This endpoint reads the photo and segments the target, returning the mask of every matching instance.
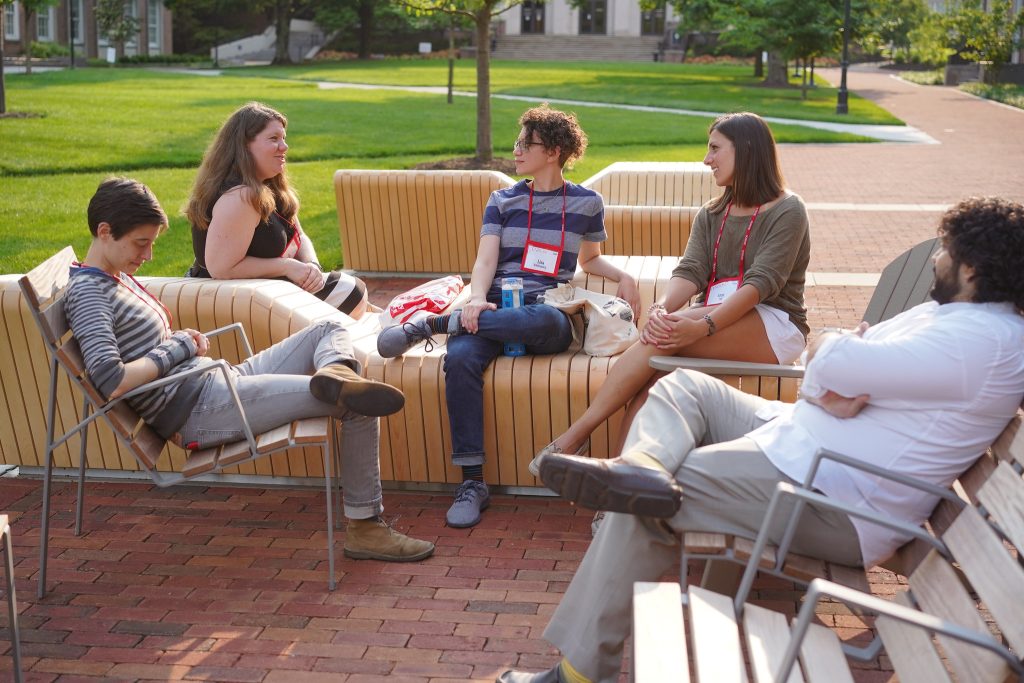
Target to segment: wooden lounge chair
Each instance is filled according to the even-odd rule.
[[[8,629],[10,636],[13,670],[14,679],[16,683],[21,683],[22,680],[18,615],[14,577],[13,547],[10,527],[7,515],[0,515],[0,538],[2,542],[5,555],[5,575],[6,597],[8,605]]]
[[[259,435],[254,435],[246,421],[244,441],[190,452],[178,471],[168,472],[157,464],[167,444],[134,412],[125,399],[144,391],[178,381],[196,372],[192,371],[153,381],[110,401],[105,401],[88,378],[79,346],[69,328],[64,309],[63,292],[68,282],[70,265],[77,260],[71,247],[67,247],[19,279],[19,284],[41,334],[49,356],[49,398],[47,404],[45,462],[40,540],[39,598],[45,595],[52,466],[54,450],[76,435],[80,438],[78,484],[75,524],[76,535],[81,532],[84,485],[89,428],[98,420],[108,424],[114,436],[132,455],[157,486],[165,487],[242,463],[257,460],[286,449],[297,447],[319,448],[323,458],[326,504],[329,587],[334,588],[332,469],[336,462],[338,427],[335,420],[326,418],[300,420]],[[76,411],[75,405],[58,405],[58,382],[62,376],[81,397],[81,408],[74,418],[80,420],[59,437],[54,436],[59,411]],[[215,337],[226,332],[234,332],[249,356],[252,350],[241,324],[236,323],[205,334]],[[233,385],[226,361],[219,360],[215,366]],[[239,413],[245,414],[237,394],[232,391]]]
[[[735,600],[691,585],[684,600],[689,618],[690,645],[697,681],[746,681],[747,664],[757,683],[776,681],[824,681],[838,683],[853,681],[843,647],[835,632],[813,622],[816,606],[823,597],[839,601],[860,612],[877,614],[876,630],[898,677],[905,683],[932,683],[951,680],[991,683],[1024,679],[1024,621],[1024,569],[1019,561],[1024,542],[1024,439],[1020,435],[1020,412],[992,447],[985,481],[978,489],[974,505],[965,506],[941,533],[941,539],[909,577],[909,590],[892,602],[821,579],[812,580],[797,618],[790,624],[784,615],[746,602],[750,583],[745,583]],[[687,642],[682,633],[683,614],[675,601],[683,600],[678,584],[637,583],[634,589],[634,667],[636,681],[689,681]],[[788,492],[820,503],[824,497],[780,483],[777,498]],[[994,622],[1003,642],[991,635],[989,622]],[[741,630],[748,659],[745,665],[740,638]],[[754,562],[747,566],[747,577],[753,577]]]
[[[902,253],[885,268],[864,315],[864,320],[872,324],[882,321],[927,300],[934,276],[930,258],[939,244],[936,238],[925,241]],[[795,400],[798,381],[803,375],[803,367],[675,357],[653,357],[650,365],[660,370],[691,369],[715,375],[745,391],[762,395],[766,388],[776,389],[789,400]],[[692,532],[685,534],[683,541],[682,566],[684,572],[690,559],[707,560],[702,585],[730,593],[739,577],[738,566],[750,559],[754,543],[749,539],[719,534]],[[860,589],[867,589],[867,580],[862,571],[768,548],[762,555],[762,569],[770,574],[790,579],[804,584],[817,577],[827,578]],[[927,549],[919,543],[911,542],[884,566],[905,576],[916,566]],[[843,459],[839,454],[823,454],[824,458]],[[944,506],[939,513],[949,514]],[[731,568],[720,561],[732,562]]]

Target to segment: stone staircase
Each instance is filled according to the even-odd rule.
[[[492,59],[560,61],[653,61],[661,37],[655,36],[558,35],[505,35],[497,38],[496,45],[492,53]]]

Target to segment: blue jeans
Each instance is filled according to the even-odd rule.
[[[351,519],[363,519],[379,515],[383,510],[378,449],[379,443],[379,419],[357,414],[340,407],[321,402],[310,393],[310,377],[316,370],[332,363],[343,363],[360,372],[360,364],[354,358],[347,331],[342,323],[336,320],[322,320],[299,331],[231,368],[237,391],[252,430],[256,435],[295,420],[316,417],[334,416],[343,422],[343,437],[340,445],[341,473],[345,516]],[[184,443],[196,442],[200,448],[244,439],[244,427],[223,375],[218,371],[212,373],[190,415],[179,432]]]
[[[541,304],[481,312],[479,319],[479,329],[476,334],[460,333],[449,337],[444,362],[446,381],[446,396],[452,439],[452,463],[457,466],[478,465],[484,463],[483,430],[483,374],[489,364],[501,353],[505,342],[523,342],[529,354],[551,354],[565,351],[572,342],[572,326],[568,316],[553,307]]]

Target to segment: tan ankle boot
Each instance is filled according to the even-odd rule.
[[[373,559],[386,561],[403,562],[419,561],[433,554],[435,547],[433,543],[412,538],[394,530],[379,517],[363,520],[349,520],[348,522],[344,547],[344,556],[354,559]]]
[[[402,409],[405,400],[402,392],[395,387],[363,377],[346,365],[339,363],[334,363],[317,370],[310,382],[310,390],[314,397],[323,402],[344,407],[358,414],[374,417],[390,415]]]

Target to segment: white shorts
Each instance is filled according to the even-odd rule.
[[[768,339],[780,365],[789,365],[799,358],[806,345],[806,340],[802,332],[790,319],[787,313],[777,308],[762,304],[757,304],[756,310],[760,316],[765,328]]]

